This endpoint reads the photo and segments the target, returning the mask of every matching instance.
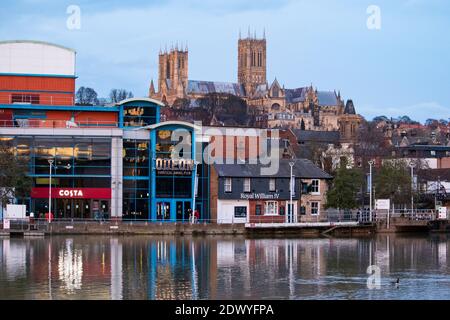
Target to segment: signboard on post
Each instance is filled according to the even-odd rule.
[[[375,209],[378,210],[390,210],[390,199],[377,199],[375,205]]]
[[[26,219],[26,205],[20,205],[8,204],[6,208],[6,212],[4,216],[5,219]]]

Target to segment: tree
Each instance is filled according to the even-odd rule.
[[[27,175],[28,169],[28,164],[26,159],[17,157],[14,153],[14,149],[13,145],[10,141],[0,140],[0,203],[4,208],[7,204],[11,203],[14,198],[22,199],[29,195],[31,191],[32,182],[31,178]]]
[[[433,128],[437,127],[438,121],[439,120],[429,118],[429,120],[428,118],[425,122],[425,126],[429,127],[433,127]]]
[[[133,98],[134,96],[132,92],[124,89],[111,89],[109,96],[111,104],[112,103],[118,103],[123,100]]]
[[[355,151],[355,158],[357,158],[360,165],[364,172],[367,172],[368,165],[368,161],[374,159],[378,157],[383,157],[389,154],[389,149],[387,144],[385,135],[382,129],[378,127],[376,122],[372,121],[373,122],[363,122],[360,127],[358,131],[357,142],[354,149]]]
[[[380,122],[384,122],[382,121],[386,122],[389,121],[389,118],[383,115],[381,116],[374,117],[372,121],[377,123]]]
[[[330,189],[327,193],[327,201],[326,206],[327,208],[348,209],[353,209],[358,207],[359,205],[357,201],[357,194],[360,190],[364,180],[364,176],[361,170],[357,168],[353,168],[349,169],[344,162],[338,169]]]
[[[87,87],[83,87],[83,86],[78,89],[78,90],[76,94],[76,104],[79,105],[96,105],[99,103],[98,99],[98,95],[96,91],[94,89]]]
[[[386,199],[390,199],[391,203],[402,204],[408,204],[411,198],[411,183],[410,168],[404,159],[394,159],[384,162],[379,170],[374,175],[374,183],[377,198]]]

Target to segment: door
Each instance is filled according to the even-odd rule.
[[[166,221],[171,219],[171,202],[169,201],[160,201],[162,202],[157,202],[156,215],[158,221]]]
[[[190,218],[191,213],[191,202],[189,201],[185,201],[177,200],[176,203],[176,218],[177,222],[180,221],[188,222]]]

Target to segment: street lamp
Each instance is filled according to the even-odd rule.
[[[191,219],[191,223],[194,223],[195,221],[195,205],[196,191],[198,188],[198,179],[197,170],[199,162],[195,160],[194,161],[194,170],[193,174],[194,184],[194,190],[192,190],[192,204]]]
[[[411,215],[413,215],[414,209],[414,200],[413,196],[414,184],[414,178],[413,171],[415,166],[413,162],[411,161],[409,165],[411,169]]]
[[[369,197],[369,220],[371,223],[373,219],[372,214],[372,167],[375,161],[371,160],[369,162],[368,160],[369,168],[369,176],[370,180],[369,189],[370,194]]]
[[[58,167],[54,165],[53,166],[54,161],[53,159],[49,159],[48,161],[49,165],[49,205],[48,222],[51,223],[52,201],[51,202],[52,196],[52,165],[55,169],[55,171]],[[64,168],[69,169],[71,168],[71,165],[69,164],[65,166],[64,167]]]
[[[289,214],[289,220],[287,221],[293,222],[294,218],[293,209],[293,167],[295,163],[296,162],[291,161],[290,163],[289,161],[290,169],[290,195]]]

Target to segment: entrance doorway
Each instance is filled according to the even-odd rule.
[[[169,221],[173,222],[180,221],[188,222],[191,211],[190,209],[192,208],[190,199],[170,199],[164,198],[166,199],[158,199],[156,202],[156,215],[152,216],[152,220],[156,218],[157,221]]]
[[[163,201],[165,202],[157,202],[156,215],[157,220],[159,221],[163,221],[170,220],[171,218],[171,202],[167,202]]]
[[[191,202],[189,201],[176,201],[176,218],[177,222],[185,221],[189,221],[189,218],[191,213],[190,208],[191,210]]]

